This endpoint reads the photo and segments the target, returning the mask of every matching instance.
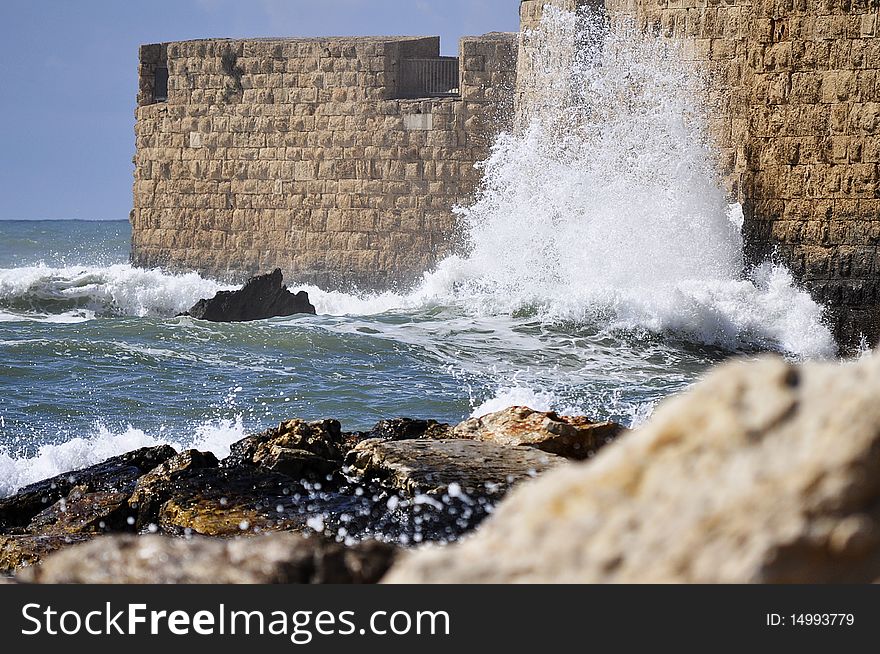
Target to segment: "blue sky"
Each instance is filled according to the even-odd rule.
[[[0,219],[127,219],[131,204],[134,108],[137,84],[136,73],[138,44],[208,37],[297,36],[401,34],[441,35],[444,54],[456,54],[458,37],[494,31],[515,31],[518,27],[518,0],[158,0],[143,3],[129,0],[0,0]]]

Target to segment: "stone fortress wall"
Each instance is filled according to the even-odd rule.
[[[281,266],[288,279],[337,287],[384,288],[415,279],[454,247],[456,233],[453,206],[469,198],[480,178],[474,164],[485,159],[494,134],[510,118],[517,42],[513,33],[461,39],[461,59],[441,57],[438,37],[229,40],[209,40],[149,45],[141,47],[137,116],[132,257],[135,265],[197,270],[220,278],[237,279]]]
[[[733,198],[743,203],[745,217],[744,234],[751,263],[773,256],[787,265],[817,300],[831,307],[840,342],[853,343],[862,333],[875,343],[880,335],[880,77],[880,0],[605,0],[609,14],[634,16],[643,29],[681,41],[686,58],[707,72],[710,127],[720,154],[719,170]],[[524,26],[535,25],[547,0],[526,0],[521,7]],[[596,0],[553,0],[549,3],[570,9]]]
[[[214,40],[144,46],[141,51],[132,260],[139,265],[192,269],[231,279],[280,265],[290,278],[327,285],[381,288],[412,281],[455,247],[454,205],[468,201],[480,179],[474,164],[484,159],[495,133],[512,126],[514,97],[522,104],[536,89],[515,35],[495,34],[462,39],[456,88],[432,88],[413,94],[413,66],[440,66],[438,38]],[[880,330],[880,0],[523,0],[520,5],[523,28],[535,26],[546,3],[571,9],[584,4],[606,8],[609,14],[633,16],[644,29],[681,41],[686,58],[707,71],[710,128],[718,148],[720,177],[744,209],[747,255],[753,263],[772,255],[786,264],[817,299],[833,308],[839,339],[850,343],[863,333],[876,343]],[[167,67],[167,100],[157,96],[156,88]]]

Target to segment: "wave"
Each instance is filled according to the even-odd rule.
[[[581,415],[584,411],[579,407],[560,407],[560,397],[551,391],[535,390],[526,386],[503,386],[497,390],[494,396],[484,401],[472,411],[471,417],[478,418],[494,412],[500,411],[512,406],[526,406],[537,411],[557,411],[562,414],[572,414]]]
[[[730,206],[715,174],[716,155],[707,135],[706,110],[700,103],[703,80],[685,64],[674,43],[625,25],[612,29],[587,11],[574,14],[549,7],[539,30],[526,36],[525,56],[530,56],[547,101],[531,104],[525,125],[518,133],[501,136],[484,166],[484,184],[476,202],[459,213],[468,234],[468,256],[445,263],[444,276],[460,276],[459,295],[497,311],[517,312],[529,307],[547,320],[588,322],[618,329],[677,334],[689,340],[730,348],[771,348],[809,357],[834,356],[836,347],[821,307],[797,287],[790,272],[769,262],[743,275],[742,213],[738,206]],[[593,48],[576,46],[587,43],[600,44]]]
[[[234,420],[219,420],[207,421],[195,426],[189,438],[169,438],[160,434],[154,435],[131,426],[124,430],[115,432],[100,424],[95,426],[95,431],[91,436],[74,438],[61,444],[48,444],[41,446],[34,456],[14,455],[0,449],[0,497],[10,496],[27,485],[70,471],[82,469],[102,462],[109,458],[141,448],[169,444],[178,450],[193,449],[212,452],[220,458],[228,457],[230,445],[246,436],[242,418],[238,417]]]
[[[685,64],[675,44],[623,24],[613,29],[588,11],[573,13],[548,7],[541,27],[524,37],[544,100],[531,103],[519,132],[501,135],[484,165],[483,182],[475,204],[457,210],[467,241],[466,254],[446,259],[409,294],[388,293],[359,297],[308,289],[319,312],[359,315],[453,305],[479,316],[534,316],[545,322],[586,324],[609,330],[673,335],[684,340],[734,350],[771,349],[806,358],[834,357],[837,348],[821,307],[799,288],[787,268],[767,262],[744,273],[741,206],[730,205],[715,173],[716,155],[707,135],[706,110],[701,104],[704,80]]]
[[[72,322],[79,318],[89,319],[98,316],[170,317],[185,311],[201,298],[211,297],[218,291],[232,287],[201,277],[198,273],[172,274],[161,271],[135,268],[127,263],[108,266],[77,266],[57,268],[43,265],[15,268],[0,269],[0,310],[6,321],[19,318],[58,322],[57,316],[67,316]]]

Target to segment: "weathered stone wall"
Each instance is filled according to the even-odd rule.
[[[492,137],[510,121],[514,82],[520,107],[536,92],[526,56],[516,61],[517,41],[511,34],[462,40],[459,96],[399,100],[401,60],[439,55],[437,38],[315,39],[237,41],[217,40],[144,46],[141,53],[133,248],[135,263],[197,270],[232,278],[278,266],[297,279],[335,286],[383,287],[412,280],[455,246],[454,204],[467,201],[480,177],[473,164],[485,158]],[[535,26],[546,3],[569,8],[606,5],[610,14],[634,16],[643,28],[683,42],[685,57],[707,72],[710,129],[718,147],[720,178],[744,207],[747,254],[752,262],[776,255],[819,300],[833,307],[840,339],[851,342],[860,332],[877,341],[880,327],[880,0],[524,0],[520,6],[523,28]],[[155,69],[167,63],[169,74],[168,102],[153,103]]]
[[[835,309],[840,340],[851,343],[862,332],[875,343],[880,335],[880,158],[880,37],[878,30],[878,0],[833,1],[803,0],[777,9],[767,0],[754,2],[751,12],[742,14],[749,27],[742,81],[733,99],[734,115],[745,137],[735,165],[741,172],[741,193],[746,211],[746,236],[753,258],[765,257],[774,249],[819,300]]]
[[[516,35],[492,34],[461,41],[460,80],[457,95],[401,100],[401,61],[440,56],[437,37],[261,40],[210,40],[142,46],[136,132],[137,146],[134,194],[132,258],[136,265],[198,270],[214,276],[239,279],[254,272],[281,267],[289,279],[326,285],[382,288],[412,281],[455,246],[455,221],[451,207],[468,199],[480,177],[473,164],[485,158],[492,138],[510,119],[516,60]],[[168,66],[168,101],[156,102],[156,70]]]
[[[610,0],[605,0],[609,14],[635,16],[642,28],[683,42],[685,57],[708,73],[710,127],[720,155],[719,172],[734,198],[742,202],[746,219],[744,229],[749,260],[755,263],[774,255],[787,265],[818,300],[830,306],[841,342],[850,343],[863,333],[876,343],[880,333],[880,92],[880,0]],[[521,6],[524,27],[535,25],[547,0],[526,0]],[[595,4],[593,0],[550,0],[549,4],[570,8],[584,4]]]

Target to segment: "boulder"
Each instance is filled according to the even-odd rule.
[[[316,455],[307,450],[285,447],[277,445],[272,445],[262,451],[255,459],[255,463],[265,469],[299,479],[314,478],[324,478],[339,470],[341,462]]]
[[[229,457],[222,462],[227,468],[239,465],[252,465],[298,478],[313,476],[322,477],[340,468],[345,455],[350,446],[343,435],[338,420],[326,420],[310,422],[297,419],[284,422],[277,427],[248,437],[232,445]]]
[[[85,469],[67,473],[27,486],[11,497],[0,499],[0,531],[26,527],[37,515],[68,495],[78,485],[83,492],[114,493],[131,493],[138,479],[143,475],[176,454],[175,450],[167,445],[142,449],[115,457]]]
[[[187,312],[180,315],[187,315],[197,319],[218,322],[242,322],[289,316],[297,314],[316,314],[315,308],[309,301],[308,295],[304,290],[294,295],[282,284],[283,278],[281,269],[276,269],[271,273],[254,277],[248,280],[242,288],[236,291],[220,291],[211,299],[201,299]]]
[[[561,457],[525,447],[509,447],[487,442],[457,439],[424,439],[400,441],[373,439],[358,444],[349,454],[347,461],[349,472],[367,478],[377,479],[409,496],[424,495],[438,496],[447,495],[452,484],[457,491],[473,497],[500,497],[515,483],[529,479],[564,461]]]
[[[43,535],[63,535],[112,531],[130,531],[134,529],[135,519],[133,511],[129,509],[128,502],[130,494],[126,492],[99,492],[93,493],[77,488],[70,493],[67,498],[63,498],[34,517],[28,525],[27,532]]]
[[[418,552],[399,563],[387,581],[413,583],[605,582],[776,583],[873,582],[880,577],[880,402],[880,356],[858,362],[794,364],[775,357],[723,365],[687,393],[663,403],[648,425],[617,440],[589,462],[564,467],[513,491],[475,536],[454,546]]]
[[[495,443],[506,446],[527,446],[575,460],[581,460],[589,458],[605,445],[615,439],[624,429],[621,425],[611,422],[593,422],[584,417],[560,416],[553,412],[539,412],[526,407],[519,406],[464,421],[454,428],[454,437],[466,438]]]
[[[358,476],[366,490],[363,495],[374,499],[368,508],[367,519],[357,518],[342,526],[350,531],[356,524],[362,534],[378,534],[407,543],[452,541],[474,529],[493,511],[495,505],[512,486],[564,462],[563,458],[526,447],[508,447],[486,442],[456,439],[417,438],[406,440],[371,439],[358,444],[348,455],[348,474]]]
[[[232,468],[204,468],[185,471],[170,484],[151,488],[154,495],[149,501],[151,506],[159,506],[155,523],[146,525],[151,532],[159,529],[170,534],[194,533],[210,536],[229,536],[251,531],[272,531],[302,528],[309,516],[302,514],[297,498],[307,495],[302,485],[288,476],[256,468],[239,466]]]
[[[369,542],[347,547],[316,537],[307,537],[296,534],[273,534],[255,537],[223,540],[202,538],[181,539],[151,535],[142,536],[124,535],[100,537],[89,543],[73,547],[50,556],[38,566],[19,572],[20,580],[31,583],[62,584],[241,584],[376,583],[394,560],[395,548],[384,543]]]
[[[404,418],[399,418],[380,421],[369,431],[346,434],[352,447],[361,441],[374,439],[396,441],[423,438],[437,439],[452,438],[452,429],[450,425],[432,420],[427,420]]]
[[[181,481],[192,471],[219,467],[219,463],[214,453],[189,450],[172,457],[139,479],[131,496],[128,501],[129,506],[136,512],[136,530],[141,531],[148,528],[152,524],[158,524],[161,506],[176,492],[180,489]]]

